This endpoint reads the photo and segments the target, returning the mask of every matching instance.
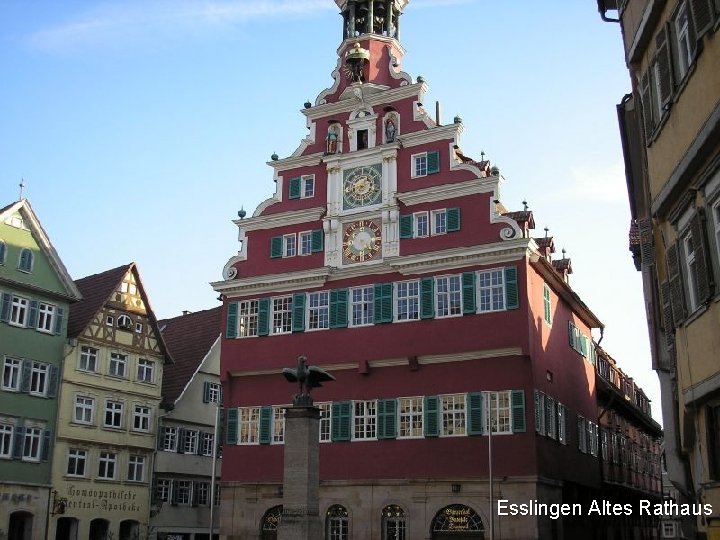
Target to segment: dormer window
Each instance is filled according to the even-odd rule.
[[[132,330],[133,326],[133,325],[132,321],[130,317],[126,315],[120,315],[117,319],[117,326],[122,329],[127,330]]]
[[[361,150],[376,147],[376,125],[378,118],[371,110],[361,109],[352,113],[348,122],[350,145],[350,151]]]
[[[31,250],[27,248],[23,248],[21,251],[18,265],[18,269],[23,272],[31,273],[33,268],[33,264],[34,258],[33,254]]]

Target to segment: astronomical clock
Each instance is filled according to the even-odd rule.
[[[344,226],[342,241],[343,262],[348,264],[363,262],[379,258],[382,248],[381,226],[377,221],[371,219],[351,222]]]
[[[375,164],[373,165],[361,166],[348,169],[344,171],[343,178],[343,210],[355,209],[382,203],[382,164]]]

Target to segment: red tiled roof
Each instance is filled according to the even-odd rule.
[[[100,273],[85,277],[74,282],[82,294],[82,300],[71,306],[68,324],[68,337],[77,337],[87,326],[95,315],[104,304],[134,263],[131,263]]]
[[[532,239],[537,243],[538,247],[542,249],[550,247],[552,252],[554,252],[554,246],[553,237],[539,237]]]
[[[172,366],[166,365],[163,372],[162,385],[163,404],[174,403],[194,374],[221,333],[221,306],[215,308],[188,314],[169,319],[158,321],[163,337],[174,362]]]
[[[640,231],[637,222],[633,220],[630,225],[629,232],[629,246],[631,247],[640,245]]]
[[[571,259],[567,258],[562,258],[564,259],[553,260],[552,263],[556,270],[561,271],[566,270],[570,273],[572,273],[571,263]]]

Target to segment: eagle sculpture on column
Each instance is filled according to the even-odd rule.
[[[297,368],[284,368],[282,373],[286,379],[290,382],[298,384],[298,393],[294,395],[293,406],[310,406],[314,403],[310,394],[312,388],[321,387],[323,382],[335,380],[333,376],[317,366],[307,366],[307,357],[300,355],[297,359]]]

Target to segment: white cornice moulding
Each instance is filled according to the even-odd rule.
[[[233,221],[238,227],[245,231],[250,231],[275,228],[285,226],[317,221],[321,219],[326,211],[325,207],[315,207],[313,208],[280,213],[235,220]]]
[[[450,184],[444,184],[430,187],[408,192],[397,193],[396,195],[399,200],[406,205],[410,206],[424,203],[450,199],[483,193],[494,192],[497,188],[497,177],[490,177],[488,178],[481,178]]]
[[[511,347],[506,348],[476,351],[472,351],[450,354],[418,356],[418,363],[421,365],[445,363],[464,361],[478,360],[490,358],[513,356],[519,356],[523,354],[522,349],[518,347]]]
[[[404,99],[421,95],[425,93],[427,89],[426,83],[416,83],[393,89],[389,89],[378,92],[363,93],[363,102],[367,105],[372,106],[383,105]],[[353,97],[346,99],[341,99],[337,102],[320,104],[308,109],[301,110],[303,114],[313,121],[335,115],[348,114],[358,106],[359,100]]]
[[[295,168],[319,165],[322,161],[323,155],[322,153],[316,153],[303,156],[293,156],[276,160],[272,160],[265,163],[272,167],[278,172]]]
[[[458,136],[463,130],[462,124],[450,124],[442,126],[435,126],[428,129],[406,134],[401,134],[398,139],[403,147],[408,148],[432,142],[449,139],[457,140]]]
[[[211,283],[214,290],[223,294],[228,297],[245,297],[250,294],[284,292],[322,287],[328,281],[329,268],[323,267],[315,269],[282,274],[274,274],[229,280]]]

